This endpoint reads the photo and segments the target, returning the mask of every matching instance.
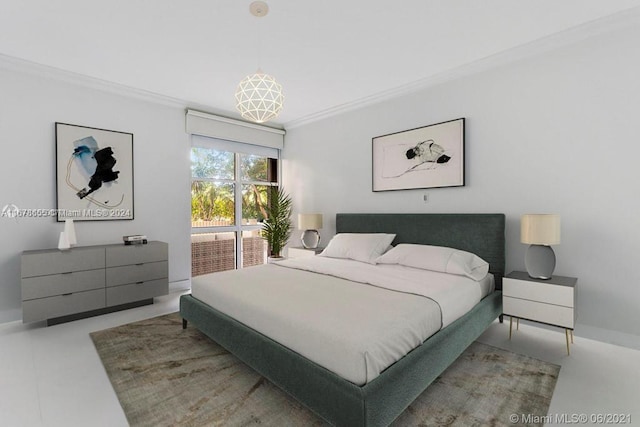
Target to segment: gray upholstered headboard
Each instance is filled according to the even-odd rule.
[[[336,233],[372,233],[376,232],[395,233],[396,237],[393,244],[404,243],[424,244],[450,247],[471,252],[481,257],[490,264],[490,272],[496,276],[496,289],[501,289],[502,279],[505,273],[505,214],[357,214],[341,213],[336,215]]]

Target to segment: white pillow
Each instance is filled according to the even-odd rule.
[[[395,237],[395,234],[376,233],[341,233],[334,236],[324,250],[319,256],[334,258],[338,258],[351,259],[372,264],[376,264],[376,259],[386,251]]]
[[[476,281],[482,280],[488,273],[490,264],[474,254],[460,250],[446,247],[412,244],[399,244],[377,259],[376,262],[382,264],[398,264],[415,268],[466,276]]]

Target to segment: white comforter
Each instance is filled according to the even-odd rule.
[[[355,384],[362,385],[374,379],[385,369],[405,355],[442,327],[448,325],[467,311],[491,290],[492,278],[479,283],[465,277],[393,265],[372,265],[354,261],[321,257],[312,257],[285,261],[279,263],[196,277],[192,281],[193,296]]]

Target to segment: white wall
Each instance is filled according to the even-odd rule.
[[[169,242],[169,260],[170,282],[190,279],[190,196],[189,139],[184,130],[184,109],[105,92],[39,75],[5,69],[0,66],[0,156],[2,163],[0,170],[0,207],[12,203],[21,208],[55,208],[55,144],[54,121],[134,133],[134,187],[135,219],[130,221],[76,222],[78,245],[84,245],[121,242],[122,235],[141,233],[154,240]],[[51,218],[25,218],[17,219],[0,218],[0,323],[21,319],[20,254],[23,250],[56,247],[58,234],[64,226]]]
[[[507,216],[507,271],[524,268],[525,245],[519,243],[519,216],[524,213],[553,212],[562,216],[562,243],[555,248],[558,260],[556,274],[578,277],[577,331],[601,339],[637,346],[640,341],[640,201],[638,197],[640,146],[638,127],[640,111],[640,51],[637,46],[640,28],[620,29],[567,47],[385,102],[288,130],[285,140],[283,178],[285,188],[293,195],[296,212],[324,212],[326,226],[321,230],[325,243],[335,231],[335,212],[504,212]],[[371,138],[460,117],[466,117],[466,187],[458,188],[371,193]],[[423,193],[429,193],[429,203],[423,203]]]

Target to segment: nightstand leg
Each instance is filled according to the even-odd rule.
[[[567,354],[570,355],[570,351],[569,336],[569,330],[567,329],[565,329],[566,340],[567,350]]]
[[[517,326],[517,330],[519,330],[519,318],[517,318],[517,323],[516,321]]]
[[[571,344],[575,343],[574,342],[573,336],[574,334],[573,335],[573,330],[570,331],[571,340]]]
[[[513,319],[510,315],[510,323],[509,336],[509,340],[511,340],[512,333],[512,329]]]

